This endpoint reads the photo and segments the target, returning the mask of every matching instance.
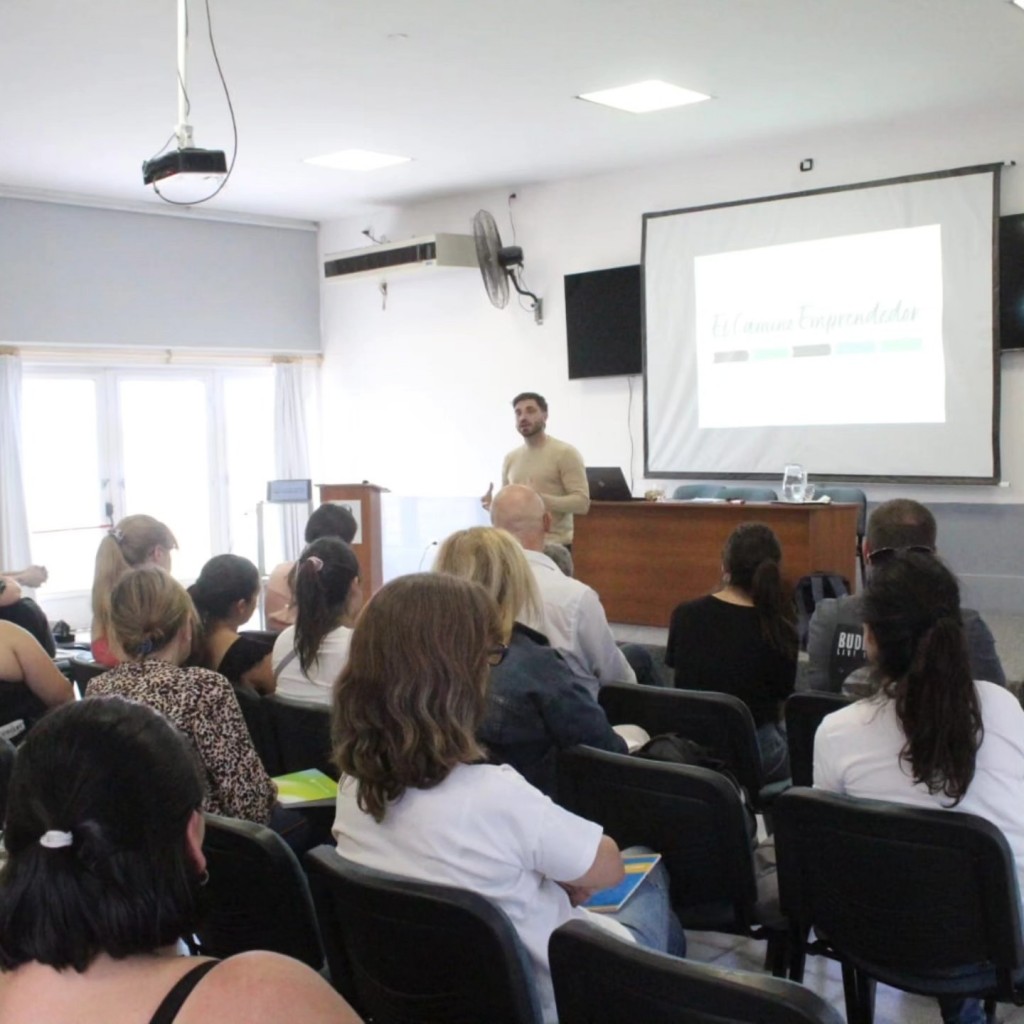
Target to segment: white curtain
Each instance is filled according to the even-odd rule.
[[[0,352],[0,568],[11,570],[21,569],[31,563],[27,514],[22,473],[22,427],[21,423],[22,379],[20,358],[15,352]]]
[[[303,366],[297,362],[276,362],[275,367],[275,417],[274,424],[275,472],[278,479],[310,479],[310,464],[303,391]],[[285,558],[293,561],[300,554],[303,544],[303,533],[308,513],[306,505],[281,505],[282,544]]]

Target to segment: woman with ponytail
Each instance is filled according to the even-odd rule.
[[[296,623],[283,631],[276,640],[272,656],[273,672],[278,693],[313,703],[329,705],[335,681],[347,662],[354,622],[362,604],[358,560],[349,545],[339,539],[326,537],[307,545],[295,568],[295,591]]]
[[[1014,694],[991,682],[972,680],[960,611],[959,590],[955,577],[935,555],[910,549],[893,549],[884,561],[873,561],[863,601],[865,649],[873,672],[874,695],[827,716],[817,730],[814,747],[814,786],[838,793],[923,807],[960,811],[984,817],[1003,832],[1015,857],[1020,890],[1024,893],[1024,712]],[[940,998],[942,1021],[969,1024],[986,1020],[979,999]]]
[[[865,647],[874,672],[875,694],[827,717],[816,733],[814,754],[814,786],[850,795],[969,812],[989,819],[1005,833],[1016,858],[1022,893],[1024,889],[1024,712],[1015,696],[995,683],[972,680],[960,616],[959,591],[956,579],[936,556],[906,549],[873,566],[864,597]]]
[[[790,775],[786,736],[781,723],[781,704],[794,688],[798,646],[793,601],[783,588],[780,563],[782,554],[778,539],[769,527],[758,522],[738,525],[729,538],[722,555],[723,585],[715,594],[679,605],[672,614],[666,651],[666,664],[675,669],[675,687],[729,693],[743,700],[750,709],[756,726],[765,782],[781,781]]]
[[[94,678],[89,687],[87,699],[116,696],[151,707],[166,717],[188,737],[199,756],[205,772],[206,793],[202,803],[203,811],[268,824],[275,809],[276,791],[253,746],[235,694],[226,678],[206,668],[182,667],[191,654],[195,612],[186,590],[168,574],[154,565],[126,572],[111,594],[111,633],[125,659],[119,666]]]
[[[169,572],[171,567],[171,551],[178,546],[174,535],[166,525],[149,515],[139,514],[125,517],[114,526],[101,541],[97,551],[92,592],[92,608],[91,647],[95,661],[108,668],[118,665],[120,657],[110,646],[110,600],[113,589],[122,576],[133,568],[153,564]]]

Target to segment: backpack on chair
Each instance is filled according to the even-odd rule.
[[[826,598],[839,598],[851,593],[848,580],[836,574],[824,573],[814,573],[800,578],[794,590],[794,601],[797,613],[797,625],[800,650],[806,652],[810,619],[818,603]]]

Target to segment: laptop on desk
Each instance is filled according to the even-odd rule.
[[[630,501],[634,500],[621,468],[617,467],[585,467],[591,499],[599,501]]]

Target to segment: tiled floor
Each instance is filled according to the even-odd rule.
[[[687,958],[724,967],[763,972],[764,943],[729,935],[689,931],[687,935]],[[875,1018],[876,1024],[941,1024],[941,1018],[936,1001],[905,993],[880,985],[877,988]],[[841,971],[837,963],[822,957],[808,957],[804,984],[830,1002],[845,1016]],[[1024,1024],[1024,1009],[1001,1004],[996,1017],[1003,1024]]]

